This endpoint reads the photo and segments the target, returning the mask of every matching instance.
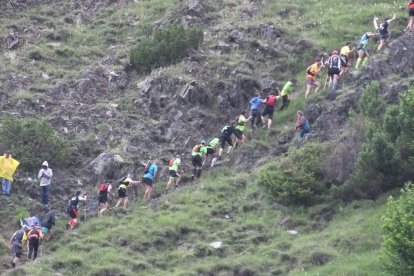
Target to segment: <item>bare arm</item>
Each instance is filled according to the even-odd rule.
[[[378,30],[379,29],[378,24],[378,17],[374,17],[373,23],[374,25],[375,30]]]

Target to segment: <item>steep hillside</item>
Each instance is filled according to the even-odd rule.
[[[348,205],[331,195],[332,191],[350,178],[366,138],[364,120],[359,104],[361,95],[371,81],[379,81],[382,97],[389,105],[398,103],[398,96],[413,85],[413,67],[409,64],[413,51],[413,35],[402,33],[405,22],[403,6],[390,1],[311,1],[275,1],[213,0],[175,1],[50,0],[46,1],[13,0],[0,3],[0,33],[5,38],[0,59],[0,109],[2,117],[26,118],[36,116],[46,119],[60,135],[70,141],[75,148],[68,166],[55,169],[53,207],[62,219],[67,198],[76,189],[91,191],[101,179],[118,179],[129,172],[138,177],[142,174],[141,162],[153,157],[167,160],[171,155],[182,154],[185,172],[190,172],[189,150],[200,140],[217,136],[222,127],[248,106],[248,100],[258,90],[264,95],[294,76],[300,83],[289,110],[276,115],[274,128],[268,133],[259,129],[255,140],[247,131],[248,144],[224,159],[221,168],[208,172],[202,187],[189,183],[170,194],[163,194],[167,170],[163,167],[162,180],[150,205],[138,201],[129,212],[112,211],[110,217],[89,219],[76,231],[64,233],[64,220],[60,220],[53,239],[45,244],[39,264],[23,266],[15,273],[40,275],[53,273],[99,275],[278,275],[310,273],[326,275],[345,274],[379,275],[381,270],[376,259],[380,245],[380,219],[386,195],[374,196],[377,201],[361,200]],[[362,33],[372,30],[372,18],[389,16],[395,12],[400,16],[391,28],[393,41],[383,53],[374,56],[363,71],[353,71],[341,81],[341,90],[336,92],[324,91],[304,101],[304,72],[316,56],[340,47],[347,41],[356,42]],[[158,30],[176,24],[186,27],[198,26],[204,33],[204,42],[179,63],[153,70],[149,75],[138,74],[129,66],[130,50]],[[268,172],[295,166],[294,158],[307,161],[307,150],[328,152],[310,160],[322,168],[314,176],[322,185],[319,204],[282,205],[259,183]],[[30,180],[36,172],[19,171],[15,185],[18,195],[13,194],[10,199],[0,198],[0,215],[10,222],[1,226],[6,240],[17,226],[18,219],[33,210],[39,213],[37,183]],[[307,139],[310,146],[298,151],[290,146],[297,109],[304,109],[314,129]],[[7,246],[0,245],[2,271],[8,268]],[[94,216],[96,202],[89,201],[84,208],[88,216]],[[214,249],[209,243],[221,240],[222,248]],[[289,234],[286,230],[297,230],[299,234]]]

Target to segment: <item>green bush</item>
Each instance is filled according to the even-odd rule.
[[[62,167],[68,164],[68,158],[72,149],[69,142],[59,137],[55,131],[49,123],[37,117],[20,119],[10,117],[5,119],[2,124],[0,132],[0,140],[2,145],[11,151],[13,156],[20,161],[21,168],[28,171],[35,171],[39,168],[43,161],[47,160],[53,167]]]
[[[327,186],[321,165],[327,155],[328,147],[322,144],[308,144],[307,146],[293,153],[290,158],[286,158],[281,164],[272,166],[265,169],[262,173],[259,178],[258,184],[264,187],[268,193],[280,203],[290,205],[304,205],[309,206],[316,202],[327,190]]]
[[[370,83],[365,89],[361,97],[360,102],[360,108],[362,113],[366,116],[372,119],[381,119],[384,113],[386,108],[386,104],[382,97],[379,93],[380,91],[380,87],[379,83],[375,81]]]
[[[182,27],[176,26],[172,26],[165,29],[156,31],[152,37],[140,42],[138,46],[132,49],[130,55],[130,62],[133,69],[140,73],[149,73],[153,69],[179,62],[188,54],[189,50],[198,48],[203,39],[203,31],[198,28],[191,28],[186,30]]]
[[[381,262],[386,270],[393,275],[414,275],[414,224],[413,220],[414,214],[414,185],[410,182],[402,191],[401,197],[399,199],[389,198],[385,214],[382,219],[384,233],[383,238],[381,254]]]
[[[359,153],[355,169],[350,180],[346,182],[336,190],[336,196],[338,196],[345,200],[352,200],[358,198],[375,198],[381,193],[389,189],[399,185],[401,180],[399,174],[401,170],[401,164],[399,155],[395,147],[388,139],[386,135],[381,128],[371,126],[367,132],[367,140]]]

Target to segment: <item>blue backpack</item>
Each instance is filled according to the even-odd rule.
[[[306,133],[308,133],[309,132],[311,128],[310,127],[309,121],[306,119],[304,124],[303,129],[305,132]]]

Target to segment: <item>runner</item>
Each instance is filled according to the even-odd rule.
[[[118,190],[117,188],[118,196],[118,200],[116,205],[115,208],[118,208],[122,203],[125,210],[128,206],[128,189],[130,184],[133,185],[139,184],[141,182],[137,181],[133,181],[130,177],[125,177],[120,180]]]
[[[240,146],[240,145],[244,144],[246,138],[244,134],[245,127],[249,120],[250,120],[250,116],[249,118],[246,118],[247,113],[244,111],[242,111],[240,115],[236,118],[237,125],[235,128],[234,133],[236,137],[236,146]]]
[[[192,161],[193,169],[192,180],[196,180],[195,179],[199,180],[201,176],[202,172],[203,159],[204,159],[207,153],[206,141],[202,140],[200,144],[198,144],[193,148],[192,153]]]
[[[23,240],[30,228],[26,225],[24,225],[21,230],[16,231],[12,236],[9,243],[10,243],[12,253],[14,254],[13,260],[11,263],[12,268],[18,267],[20,263],[20,259],[23,252]]]
[[[336,90],[338,80],[341,70],[342,66],[345,62],[345,61],[342,57],[338,55],[338,51],[334,50],[331,57],[326,61],[326,65],[328,66],[329,86],[332,90]]]
[[[345,62],[342,66],[342,69],[339,76],[341,76],[340,77],[348,72],[349,67],[351,67],[351,65],[349,61],[349,55],[354,49],[351,42],[347,42],[345,46],[342,47],[340,51],[340,55]]]
[[[221,158],[226,142],[229,146],[227,153],[228,154],[230,153],[233,147],[233,143],[231,137],[232,134],[234,134],[235,128],[233,123],[230,125],[228,125],[222,128],[220,139],[219,137],[220,142],[219,157],[217,158]]]
[[[218,138],[213,138],[207,145],[207,152],[206,157],[203,163],[203,167],[206,161],[207,163],[207,161],[210,155],[212,157],[212,161],[210,167],[212,168],[217,160],[218,151],[220,147],[220,139]]]
[[[71,219],[70,220],[67,226],[67,228],[74,229],[77,225],[79,223],[78,219],[80,215],[78,208],[79,202],[81,201],[85,201],[87,200],[87,196],[81,193],[81,191],[77,191],[74,197],[72,197],[69,201],[69,205],[67,209],[67,213]]]
[[[250,101],[251,119],[251,124],[253,131],[256,127],[258,122],[259,123],[260,121],[260,110],[262,102],[261,98],[260,97],[260,93],[256,93],[254,99],[253,97]]]
[[[172,186],[172,183],[175,187],[176,188],[178,187],[180,179],[181,179],[181,162],[180,155],[177,155],[176,158],[171,159],[169,162],[169,180],[167,184],[166,190],[168,191],[171,184]]]
[[[414,31],[414,0],[408,0],[408,4],[407,11],[408,9],[409,20],[406,28],[405,31]]]
[[[109,206],[108,199],[108,194],[110,194],[112,198],[114,196],[112,192],[112,181],[107,181],[106,183],[102,183],[98,185],[98,201],[100,206],[99,215],[100,216],[105,212],[106,212]]]
[[[358,53],[358,57],[355,68],[358,69],[359,69],[361,64],[362,62],[362,67],[363,65],[364,67],[368,60],[369,54],[367,49],[367,45],[370,38],[376,36],[377,34],[369,32],[367,32],[362,35],[359,42],[359,45],[357,49]]]
[[[379,52],[384,48],[387,41],[389,37],[389,30],[388,30],[390,23],[396,19],[396,14],[394,14],[394,15],[391,19],[387,18],[384,19],[384,22],[378,25],[378,17],[375,17],[374,20],[374,25],[375,29],[379,32],[380,43],[377,49],[378,53]]]
[[[29,244],[28,259],[31,260],[35,261],[37,257],[39,245],[40,245],[40,240],[43,239],[43,235],[42,232],[38,226],[34,226],[36,227],[32,227],[27,234],[28,242]]]
[[[318,57],[315,61],[315,63],[308,67],[307,72],[306,82],[306,86],[305,99],[306,99],[310,96],[312,87],[315,87],[315,93],[317,93],[319,91],[321,84],[314,79],[317,77],[321,67],[321,61]]]
[[[283,109],[287,109],[291,101],[289,96],[292,94],[294,87],[295,86],[297,81],[296,79],[292,79],[285,84],[282,90],[280,95],[281,95],[283,103],[282,106],[279,111],[282,111]]]
[[[143,199],[145,201],[146,199],[151,200],[151,195],[155,187],[156,181],[157,183],[159,172],[158,174],[160,163],[157,159],[151,165],[147,164],[147,166],[149,165],[148,169],[144,170],[145,175],[144,173],[143,181],[146,185],[146,188]]]

